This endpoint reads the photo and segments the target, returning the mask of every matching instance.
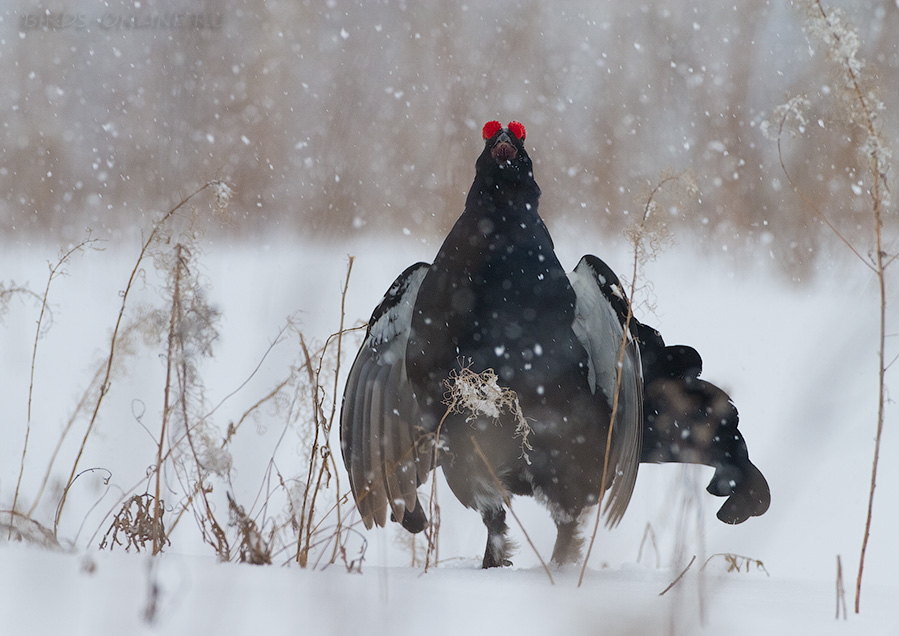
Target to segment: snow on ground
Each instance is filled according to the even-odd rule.
[[[823,265],[815,281],[792,284],[767,260],[747,257],[741,266],[707,256],[706,250],[685,244],[670,248],[644,269],[654,309],[641,308],[637,317],[659,328],[669,343],[690,343],[704,355],[704,377],[727,389],[737,404],[751,456],[772,485],[772,507],[765,516],[731,528],[713,518],[720,501],[703,493],[710,469],[643,465],[629,511],[619,528],[600,531],[585,586],[576,590],[576,570],[556,571],[553,587],[514,521],[509,521],[520,547],[512,569],[484,572],[477,569],[486,533],[476,514],[462,509],[442,485],[441,567],[423,576],[395,527],[364,533],[368,543],[362,574],[347,574],[340,565],[317,571],[218,563],[210,549],[186,533],[159,558],[96,550],[103,516],[114,498],[100,473],[85,475],[60,523],[59,535],[76,546],[67,554],[0,542],[0,621],[3,633],[278,633],[485,632],[519,633],[899,634],[899,622],[889,602],[897,597],[899,468],[894,405],[889,405],[861,616],[834,622],[836,557],[841,555],[850,607],[864,520],[876,414],[876,299],[873,277],[859,264],[839,257]],[[245,381],[288,316],[294,314],[306,337],[322,340],[336,328],[347,254],[357,256],[346,304],[348,321],[365,320],[395,276],[410,262],[432,259],[438,244],[402,237],[354,244],[315,244],[203,242],[199,268],[223,317],[215,358],[201,367],[209,404],[215,404]],[[31,436],[23,481],[23,499],[30,504],[57,439],[107,340],[138,247],[125,242],[74,258],[50,291],[54,322],[41,341],[37,356]],[[81,466],[106,468],[116,489],[133,486],[153,460],[164,367],[156,352],[116,378]],[[3,317],[0,392],[5,406],[0,449],[0,510],[11,505],[21,454],[37,303],[17,298]],[[235,494],[244,503],[256,497],[267,461],[274,451],[282,474],[299,475],[299,437],[290,435],[277,447],[280,430],[260,425],[234,446]],[[0,276],[42,292],[57,246],[8,242],[0,253]],[[562,227],[553,234],[561,260],[570,269],[584,252],[597,253],[627,279],[631,260],[623,241],[608,242]],[[277,347],[230,408],[239,416],[241,396],[257,396],[296,360],[296,341]],[[554,536],[549,516],[528,498],[513,504],[541,554],[548,555]],[[717,552],[739,554],[761,561],[766,568],[727,574],[723,557],[713,557],[701,572],[696,564],[672,591],[658,597],[694,553],[700,562]],[[51,526],[58,490],[34,514]],[[62,450],[55,481],[67,477],[73,443]],[[150,297],[162,283],[150,270],[137,292]],[[144,621],[153,580],[157,586],[155,620]],[[657,548],[640,544],[648,523],[654,530]]]

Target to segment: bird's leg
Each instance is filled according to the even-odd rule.
[[[578,530],[578,524],[576,519],[563,522],[556,521],[557,531],[557,536],[552,555],[552,561],[557,564],[561,565],[569,563],[575,563],[580,559],[583,540]]]
[[[488,531],[487,543],[482,565],[484,569],[494,567],[509,566],[513,564],[508,558],[511,546],[506,536],[508,529],[505,519],[506,514],[504,508],[501,506],[497,508],[488,508],[482,512],[482,519]]]

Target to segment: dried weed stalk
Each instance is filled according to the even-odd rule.
[[[56,276],[65,274],[64,265],[73,255],[91,247],[97,241],[89,236],[83,240],[62,253],[56,263],[50,266],[50,271],[41,301],[41,307],[35,330],[30,370],[27,409],[26,429],[18,476],[11,510],[15,511],[18,502],[31,430],[32,408],[32,403],[38,344],[42,336],[52,323],[52,315],[49,311],[48,301],[51,284]]]
[[[212,345],[219,335],[216,326],[220,313],[206,302],[205,291],[191,265],[192,251],[179,242],[172,251],[170,261],[166,262],[161,254],[156,256],[162,269],[170,273],[168,292],[171,304],[168,319],[166,366],[162,419],[157,447],[154,517],[160,520],[163,513],[160,500],[164,448],[169,437],[186,439],[187,445],[173,444],[175,466],[190,490],[193,483],[203,507],[195,513],[205,540],[213,546],[222,560],[228,560],[230,551],[225,533],[217,519],[208,498],[211,487],[206,483],[210,472],[225,477],[231,470],[231,455],[217,445],[203,418],[196,413],[201,412],[203,387],[197,368],[200,359],[212,355]],[[154,542],[154,555],[162,547]],[[191,497],[191,505],[198,500]]]
[[[658,547],[654,530],[651,523],[647,522],[641,542],[638,550],[637,563],[642,561],[643,550],[648,541],[655,554],[656,569],[657,568],[661,567],[661,561],[660,552]]]
[[[836,558],[837,563],[836,580],[836,606],[835,619],[838,620],[842,612],[843,619],[848,621],[848,615],[846,603],[845,589],[843,583],[843,571],[840,554]]]
[[[207,405],[199,366],[211,356],[219,314],[208,302],[206,285],[198,274],[196,232],[172,231],[176,218],[185,217],[189,225],[197,211],[187,204],[202,191],[209,189],[218,207],[226,205],[232,191],[225,183],[214,181],[204,185],[162,216],[144,241],[123,291],[107,352],[93,374],[58,441],[29,515],[37,508],[65,438],[80,420],[88,422],[55,512],[52,536],[55,540],[70,489],[84,471],[78,467],[113,378],[128,372],[124,361],[143,350],[137,341],[142,337],[144,348],[161,349],[166,378],[161,392],[162,410],[158,427],[147,427],[144,408],[138,408],[132,416],[154,439],[154,463],[138,483],[126,490],[103,518],[90,541],[101,535],[100,548],[112,549],[115,545],[158,553],[171,542],[172,533],[185,512],[193,516],[205,542],[214,548],[220,559],[270,564],[278,553],[295,546],[297,560],[306,567],[312,552],[331,563],[340,557],[350,571],[360,568],[365,546],[357,557],[348,556],[347,533],[342,517],[347,495],[342,495],[329,437],[336,417],[344,336],[360,328],[344,329],[345,301],[353,262],[351,258],[341,300],[340,327],[321,347],[310,347],[292,322],[283,328],[248,378],[211,410]],[[232,460],[229,448],[245,421],[253,420],[263,429],[263,416],[284,417],[284,429],[265,471],[256,501],[247,509],[231,496]],[[299,335],[302,361],[223,430],[215,428],[213,417],[219,407],[245,387],[271,351],[292,330]],[[275,463],[275,452],[289,430],[298,431],[304,450],[306,480],[285,480]],[[28,293],[42,304],[35,344],[48,326],[50,283],[74,253],[91,245],[90,238],[61,256],[52,271],[43,297],[13,285],[0,286],[0,310],[17,294]],[[132,306],[132,291],[146,282],[151,271],[166,277],[161,304]],[[25,517],[14,511],[0,511],[11,522],[0,524],[0,531],[11,537],[20,537]],[[216,506],[227,494],[228,520],[217,519]],[[283,501],[283,514],[269,510]],[[335,497],[323,506],[324,493]],[[293,539],[281,536],[292,530],[297,534]],[[164,505],[163,496],[175,504]]]
[[[619,349],[615,388],[604,457],[601,484],[607,483],[611,442],[618,411],[624,362],[631,322],[633,318],[633,307],[637,281],[640,268],[650,261],[655,259],[657,255],[671,240],[669,228],[659,213],[660,204],[659,199],[664,189],[675,186],[681,186],[690,199],[698,196],[698,189],[692,179],[687,175],[663,176],[646,196],[641,219],[624,233],[633,246],[633,261],[627,314],[623,330],[623,337]],[[595,540],[598,533],[602,510],[604,492],[601,489],[593,528],[579,575],[578,588],[582,585]]]
[[[272,561],[273,539],[276,531],[274,527],[265,538],[254,520],[248,516],[243,507],[239,506],[229,493],[228,497],[229,509],[229,526],[237,528],[239,542],[237,547],[239,562],[257,565],[270,565]]]
[[[50,313],[50,308],[44,305],[41,295],[26,287],[19,285],[14,281],[7,282],[0,282],[0,323],[9,309],[9,305],[13,298],[20,296],[27,296],[41,304],[42,309]]]
[[[354,262],[354,258],[350,256],[344,284],[341,294],[340,321],[339,330],[327,339],[315,366],[304,339],[300,336],[309,382],[312,388],[312,408],[314,431],[299,522],[299,532],[296,550],[296,561],[303,569],[307,566],[314,533],[324,519],[313,527],[316,500],[323,487],[327,488],[333,477],[336,491],[335,506],[331,509],[336,512],[336,527],[334,537],[334,548],[330,562],[334,562],[339,555],[341,542],[342,518],[340,487],[336,465],[330,445],[330,435],[336,414],[339,391],[338,379],[340,370],[345,318],[345,301]],[[322,374],[325,361],[331,342],[335,342],[334,357],[333,384],[330,388],[330,410],[325,407],[327,393]]]
[[[879,291],[878,378],[878,397],[875,444],[872,462],[868,501],[855,590],[855,612],[859,613],[863,571],[871,528],[874,498],[884,421],[885,396],[885,376],[888,366],[886,355],[886,270],[897,257],[884,251],[883,216],[890,203],[890,192],[887,180],[891,167],[892,152],[882,130],[878,114],[885,106],[876,91],[867,87],[868,79],[864,61],[859,57],[860,42],[857,32],[848,22],[840,10],[825,7],[820,0],[808,0],[806,4],[807,14],[806,31],[811,44],[820,43],[839,72],[840,86],[836,93],[839,108],[846,122],[863,136],[864,141],[857,148],[867,172],[866,187],[871,213],[873,236],[873,254],[863,255],[864,250],[857,248],[813,202],[793,179],[784,161],[782,147],[783,134],[794,123],[799,123],[799,131],[803,131],[805,120],[803,110],[810,105],[805,98],[795,98],[775,110],[765,129],[769,136],[776,140],[781,168],[793,189],[810,210],[830,228],[834,233],[876,277]]]

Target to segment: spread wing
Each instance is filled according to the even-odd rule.
[[[340,425],[342,454],[358,509],[366,528],[386,525],[388,508],[395,518],[412,532],[424,529],[426,519],[417,498],[417,486],[424,482],[431,467],[430,453],[419,442],[418,424],[420,415],[406,371],[405,356],[414,306],[420,285],[429,267],[426,263],[417,263],[408,268],[397,278],[373,313],[361,348],[351,368],[344,393]]]
[[[629,502],[634,486],[641,456],[643,424],[643,384],[640,351],[632,320],[630,329],[625,330],[628,318],[628,301],[616,276],[608,266],[595,256],[586,255],[568,276],[576,295],[574,332],[589,355],[588,378],[593,391],[600,390],[614,410],[609,461],[609,472],[614,475],[606,506],[607,525],[614,525],[619,522]],[[622,341],[625,345],[622,359]]]

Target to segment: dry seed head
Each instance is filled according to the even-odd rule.
[[[808,122],[804,113],[811,107],[808,99],[800,95],[792,98],[775,108],[770,117],[761,123],[760,128],[765,137],[773,141],[777,141],[782,131],[788,131],[792,137],[804,133]]]

